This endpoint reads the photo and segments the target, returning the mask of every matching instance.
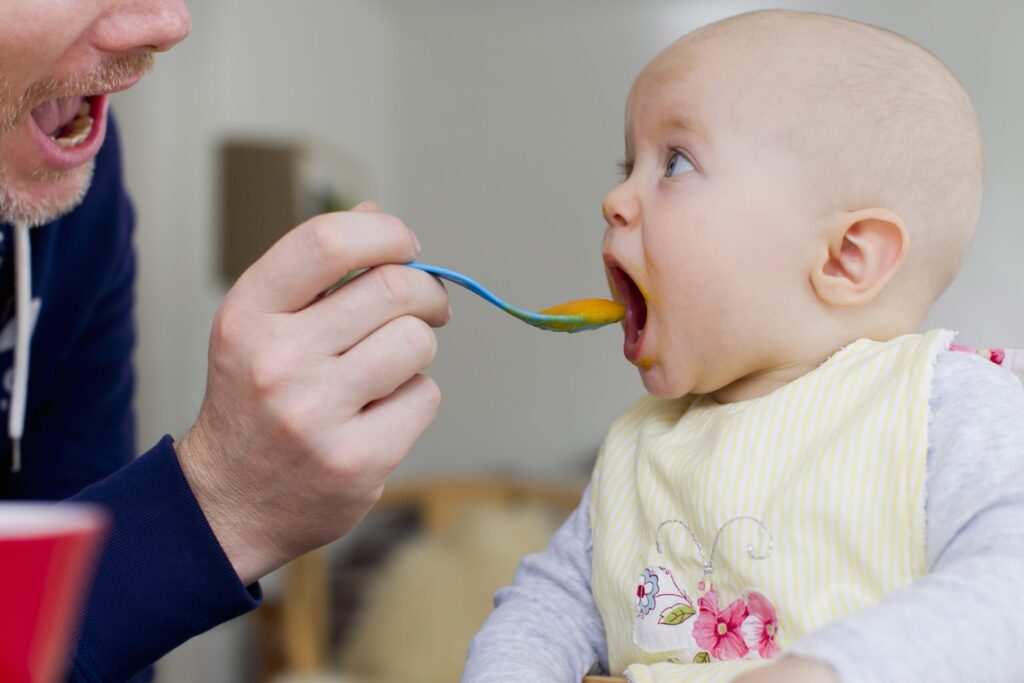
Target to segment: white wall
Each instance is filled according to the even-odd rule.
[[[937,306],[928,323],[959,328],[968,343],[1024,345],[1024,320],[1005,314],[1024,287],[1014,261],[1024,248],[1022,232],[1016,229],[1022,138],[1017,129],[1024,107],[1014,66],[1024,55],[1014,33],[1024,16],[1024,3],[888,2],[881,0],[802,2],[616,2],[612,0],[529,1],[516,3],[306,0],[299,13],[291,3],[224,0],[193,3],[195,33],[118,105],[125,125],[132,187],[140,207],[140,418],[143,443],[186,428],[201,400],[207,327],[222,290],[215,276],[215,144],[223,134],[261,133],[321,140],[362,160],[372,171],[373,196],[417,230],[424,245],[423,259],[475,274],[514,302],[530,308],[606,292],[599,258],[601,197],[615,181],[615,162],[621,155],[622,101],[637,70],[676,35],[721,16],[771,4],[825,10],[881,24],[906,34],[938,53],[964,81],[979,110],[988,144],[988,178],[982,230],[961,277]],[[446,394],[441,416],[401,468],[399,475],[492,470],[561,475],[592,454],[611,415],[642,390],[631,367],[622,360],[616,329],[568,337],[528,329],[460,291],[452,291],[455,320],[441,333],[440,355],[432,370]]]
[[[1024,232],[1020,228],[1024,179],[1024,97],[1019,87],[1024,3],[1002,0],[966,3],[955,0],[688,1],[538,0],[511,2],[460,0],[305,0],[289,3],[248,0],[195,0],[193,37],[159,62],[155,73],[116,103],[125,131],[130,186],[140,207],[139,406],[142,445],[186,428],[201,401],[208,325],[223,289],[215,278],[215,143],[224,133],[251,132],[317,138],[360,159],[372,169],[374,197],[419,232],[424,260],[464,270],[526,308],[606,292],[600,261],[601,199],[615,181],[615,163],[622,154],[622,109],[631,79],[643,64],[677,35],[722,16],[769,5],[818,10],[870,21],[904,33],[937,53],[962,78],[978,109],[987,143],[987,180],[981,232],[959,279],[936,306],[928,323],[960,329],[967,344],[1024,346],[1024,320],[1018,300],[1024,289]],[[440,334],[440,354],[432,370],[446,395],[440,418],[398,471],[398,476],[497,471],[564,477],[593,455],[610,417],[643,389],[621,354],[621,334],[614,329],[572,336],[535,332],[460,291],[451,291],[455,318]],[[228,680],[220,676],[183,674],[170,680]],[[188,658],[193,671],[209,670],[201,657]]]

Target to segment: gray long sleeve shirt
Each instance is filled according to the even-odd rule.
[[[938,355],[932,386],[926,498],[926,553],[930,572],[872,608],[843,618],[798,640],[787,653],[824,662],[834,667],[843,683],[937,683],[952,682],[1019,683],[1024,680],[1024,540],[1024,389],[1012,373],[968,353],[944,352]],[[543,552],[524,558],[512,585],[497,592],[494,611],[471,646],[462,683],[528,682],[577,683],[586,673],[607,671],[607,648],[603,625],[590,590],[592,551],[588,492]]]

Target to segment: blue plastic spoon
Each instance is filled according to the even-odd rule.
[[[461,286],[515,317],[535,327],[546,330],[572,333],[594,329],[620,321],[625,317],[625,307],[615,302],[604,299],[586,299],[567,302],[538,312],[533,312],[522,309],[505,302],[476,281],[460,273],[441,267],[414,262],[410,262],[405,265],[427,272]]]

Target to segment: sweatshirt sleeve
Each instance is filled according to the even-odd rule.
[[[82,491],[70,500],[101,504],[112,515],[112,529],[104,547],[80,629],[70,680],[76,683],[112,683],[125,680],[188,639],[257,606],[261,598],[259,586],[244,587],[216,539],[196,501],[179,466],[170,437],[165,437],[151,450],[116,473]]]
[[[927,548],[930,572],[906,588],[889,595],[880,605],[829,625],[795,643],[790,653],[832,664],[843,683],[883,683],[889,681],[938,683],[972,681],[1007,683],[1024,681],[1024,619],[1024,595],[1019,588],[1024,572],[1024,393],[1016,376],[969,354],[950,353],[941,355],[934,379],[927,493]]]
[[[524,558],[516,574],[513,585],[500,590],[495,596],[495,609],[471,644],[467,663],[462,679],[463,683],[577,683],[586,675],[607,660],[603,625],[590,591],[592,545],[589,518],[589,488],[578,507],[553,537],[547,550]]]

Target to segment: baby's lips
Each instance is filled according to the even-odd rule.
[[[627,359],[632,362],[639,358],[643,340],[643,334],[647,321],[648,314],[647,299],[643,291],[629,273],[619,265],[618,261],[611,254],[605,253],[605,260],[608,277],[616,301],[625,307],[626,313],[623,321],[624,339],[624,353]]]
[[[617,272],[623,271],[618,259],[610,252],[606,251],[602,254],[604,262],[606,277],[612,297],[617,302],[624,305],[625,303],[620,293],[620,284],[618,280]]]

